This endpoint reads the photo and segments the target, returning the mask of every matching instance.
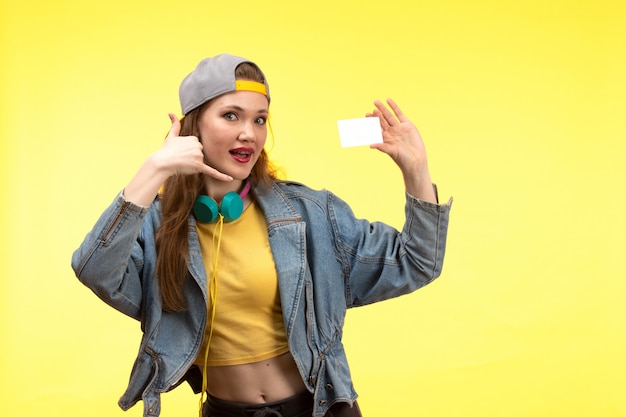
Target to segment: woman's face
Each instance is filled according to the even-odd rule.
[[[229,175],[236,179],[242,180],[248,177],[265,144],[267,132],[266,122],[268,117],[269,105],[266,96],[258,92],[246,91],[236,91],[221,95],[210,102],[203,108],[198,120],[200,139],[207,164],[221,172]]]

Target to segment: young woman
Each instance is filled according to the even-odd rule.
[[[403,174],[406,190],[406,220],[401,233],[388,225],[356,219],[348,205],[328,191],[315,191],[301,184],[277,179],[264,150],[270,99],[266,77],[254,63],[240,57],[221,55],[203,60],[179,87],[183,119],[170,115],[172,127],[162,147],[149,156],[133,178],[102,215],[73,256],[72,265],[78,278],[108,304],[141,322],[144,334],[128,387],[119,404],[125,410],[143,399],[145,416],[160,415],[160,395],[186,381],[201,394],[203,417],[257,416],[361,416],[341,339],[346,309],[409,293],[431,282],[442,270],[450,203],[440,205],[430,179],[424,146],[417,130],[392,100],[387,101],[392,111],[377,100],[371,116],[379,116],[384,143],[371,146],[391,156]]]

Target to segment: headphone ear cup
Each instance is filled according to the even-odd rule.
[[[226,194],[222,200],[220,207],[220,212],[224,217],[224,222],[231,222],[239,218],[243,212],[243,208],[244,206],[243,201],[239,194],[233,191]]]
[[[194,210],[194,214],[198,221],[205,223],[213,223],[217,221],[219,213],[219,207],[215,200],[209,196],[203,195],[199,195],[196,199],[193,210]]]

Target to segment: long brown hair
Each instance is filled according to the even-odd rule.
[[[155,277],[160,285],[163,306],[163,310],[175,312],[183,311],[187,308],[183,290],[183,285],[188,271],[189,251],[188,242],[189,224],[188,220],[195,201],[205,185],[201,173],[192,175],[177,175],[169,177],[164,183],[161,194],[162,222],[156,236],[157,252],[157,259]],[[269,185],[277,178],[276,170],[270,161],[264,148],[251,172],[250,180],[253,187],[257,185]],[[198,120],[201,110],[204,105],[188,113],[181,121],[180,136],[194,136],[199,137]],[[263,75],[257,66],[251,63],[242,63],[236,69],[235,73],[236,79],[264,82]]]

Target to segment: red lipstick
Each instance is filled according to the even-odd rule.
[[[238,162],[243,163],[247,163],[251,161],[252,157],[254,154],[254,149],[250,148],[243,147],[239,147],[239,148],[232,149],[229,151],[233,158],[234,159]]]

